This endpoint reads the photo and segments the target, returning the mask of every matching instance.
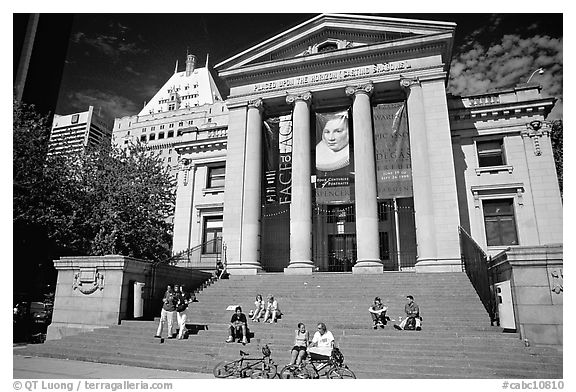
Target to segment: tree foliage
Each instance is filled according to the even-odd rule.
[[[561,194],[563,194],[563,120],[554,120],[552,123],[551,140],[554,158],[558,180]]]
[[[13,213],[15,252],[15,263],[19,252],[24,253],[31,244],[49,244],[44,253],[54,257],[69,255],[95,255],[118,254],[151,260],[167,258],[171,252],[172,225],[170,221],[174,209],[175,195],[175,184],[158,156],[139,144],[129,146],[126,151],[106,146],[74,156],[51,156],[47,154],[50,128],[45,118],[37,114],[32,106],[14,102],[14,161],[14,202]]]

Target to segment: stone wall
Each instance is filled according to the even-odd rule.
[[[210,273],[164,265],[154,267],[151,262],[118,255],[99,256],[63,257],[53,262],[58,272],[52,322],[48,328],[47,339],[51,340],[78,333],[119,324],[121,320],[133,318],[133,282],[141,282],[145,284],[143,297],[145,317],[151,318],[159,314],[162,296],[168,283],[184,284],[191,291],[199,287],[210,277]]]
[[[489,270],[494,275],[494,283],[510,280],[511,286],[515,320],[522,339],[526,339],[532,344],[563,345],[563,245],[548,245],[543,246],[510,248],[497,255],[492,259]]]

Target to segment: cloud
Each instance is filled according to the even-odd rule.
[[[88,106],[94,106],[95,109],[101,108],[111,119],[136,114],[140,109],[140,105],[127,98],[115,94],[92,89],[86,89],[68,94],[67,99],[72,103],[72,107],[79,111],[83,111],[87,110]]]
[[[563,90],[563,39],[550,37],[545,35],[536,35],[532,37],[524,37],[514,34],[503,35],[500,41],[488,45],[468,40],[463,46],[463,50],[453,58],[451,66],[451,75],[448,88],[451,93],[458,95],[480,94],[513,87],[519,84],[526,83],[532,72],[540,68],[544,68],[546,72],[542,75],[536,74],[530,81],[542,85],[542,96],[554,96],[559,100],[553,113],[556,119],[562,116]]]
[[[132,39],[128,33],[129,29],[121,24],[117,23],[109,26],[112,31],[106,34],[94,35],[89,36],[83,32],[77,32],[72,37],[72,43],[86,47],[86,51],[89,55],[89,49],[94,49],[97,53],[105,56],[117,64],[122,58],[126,56],[146,54],[149,50],[142,45],[142,39],[139,34],[136,39]]]

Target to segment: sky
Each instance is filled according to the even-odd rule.
[[[69,45],[56,114],[66,114],[86,110],[89,105],[100,107],[114,117],[137,114],[163,85],[175,70],[176,61],[180,62],[177,70],[184,71],[186,52],[197,55],[199,66],[204,66],[207,58],[211,66],[235,54],[317,15],[313,13],[283,14],[242,13],[170,14],[149,13],[141,14],[76,14]],[[545,69],[544,75],[536,74],[531,80],[542,85],[542,95],[558,97],[558,101],[549,119],[562,118],[563,98],[563,14],[448,14],[444,13],[426,14],[362,14],[455,22],[457,25],[447,92],[457,95],[477,94],[510,87],[526,82],[532,72],[541,67]]]

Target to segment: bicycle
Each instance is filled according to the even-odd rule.
[[[348,368],[348,366],[344,364],[344,357],[338,348],[333,348],[331,356],[328,360],[305,360],[299,365],[286,365],[280,372],[280,378],[285,379],[317,379],[321,377],[325,377],[329,379],[356,379],[354,372]]]
[[[271,358],[271,351],[266,344],[262,349],[263,357],[252,359],[246,357],[250,354],[240,350],[240,358],[233,361],[223,361],[218,363],[213,369],[213,373],[216,378],[241,378],[264,379],[268,379],[275,378],[277,374],[277,366]]]

